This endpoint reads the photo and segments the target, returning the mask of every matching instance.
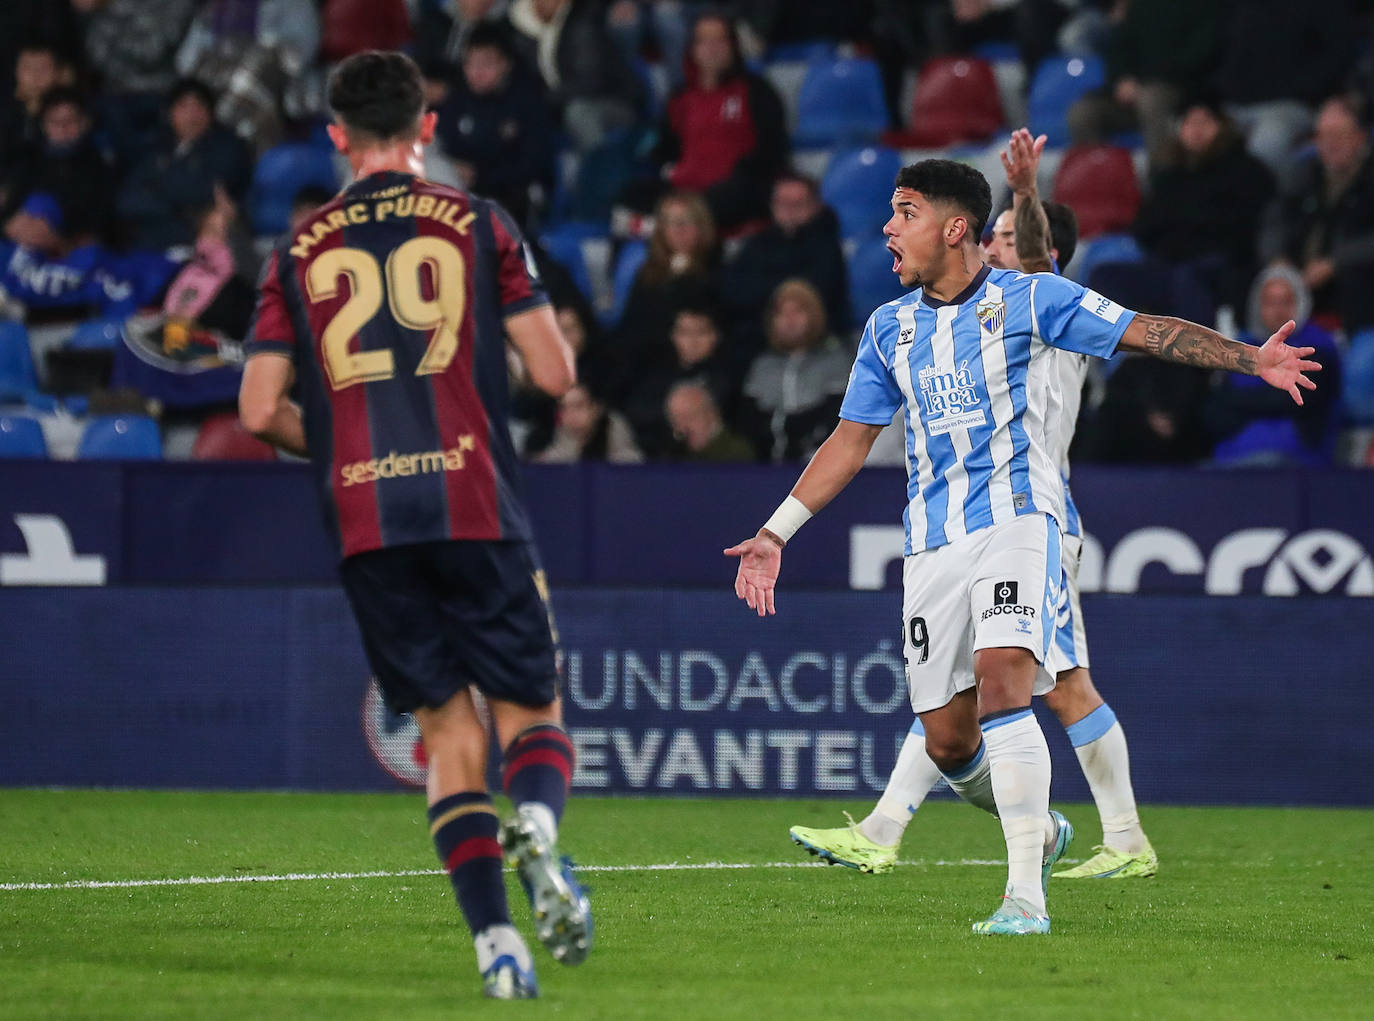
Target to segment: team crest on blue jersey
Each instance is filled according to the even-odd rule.
[[[1005,303],[1001,301],[985,301],[979,303],[976,308],[976,314],[982,330],[991,335],[997,334],[1001,329],[1004,323],[1006,308]]]
[[[931,366],[921,369],[917,375],[920,392],[925,408],[927,429],[931,435],[940,435],[955,429],[965,429],[985,424],[985,414],[982,408],[976,380],[965,361],[953,372],[943,372],[937,367]]]

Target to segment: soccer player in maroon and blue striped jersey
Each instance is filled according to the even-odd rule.
[[[435,114],[425,113],[420,72],[404,54],[367,52],[345,60],[330,77],[331,139],[353,168],[354,181],[276,246],[264,270],[240,396],[240,416],[249,431],[312,461],[342,558],[340,572],[379,684],[392,710],[415,715],[427,755],[430,832],[472,933],[487,996],[515,999],[538,995],[530,953],[510,920],[501,869],[503,848],[529,893],[539,939],[562,963],[578,964],[591,949],[592,925],[588,901],[555,842],[573,771],[573,746],[561,723],[555,634],[521,496],[516,457],[507,427],[507,340],[517,349],[534,384],[557,397],[574,385],[573,355],[559,330],[517,226],[502,208],[488,200],[424,180],[423,148],[433,139]],[[517,815],[500,826],[484,781],[488,738],[472,689],[485,698],[504,752],[504,786]]]

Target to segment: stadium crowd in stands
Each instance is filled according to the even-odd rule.
[[[1374,3],[1369,0],[1023,0],[738,0],[717,4],[636,0],[8,0],[0,10],[0,417],[37,418],[45,440],[0,456],[74,456],[87,421],[108,412],[155,417],[166,457],[192,457],[197,431],[231,404],[250,288],[270,242],[342,183],[343,166],[324,134],[323,78],[332,64],[364,48],[402,48],[417,57],[439,122],[430,175],[500,200],[522,225],[579,360],[581,385],[556,404],[511,379],[516,438],[530,460],[800,460],[809,456],[832,420],[867,312],[898,293],[879,238],[895,167],[942,150],[977,166],[1003,191],[997,152],[1016,125],[1049,135],[1042,190],[1077,210],[1083,235],[1066,273],[1134,309],[1182,316],[1258,342],[1289,315],[1323,362],[1323,389],[1302,408],[1267,399],[1240,380],[1121,355],[1093,369],[1075,456],[1116,462],[1374,464],[1374,186],[1370,106],[1374,96]]]

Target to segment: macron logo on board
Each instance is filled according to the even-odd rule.
[[[82,555],[76,553],[71,535],[64,521],[55,514],[14,514],[14,521],[23,536],[27,552],[0,554],[0,586],[100,586],[106,584],[107,572],[106,557],[99,555]]]

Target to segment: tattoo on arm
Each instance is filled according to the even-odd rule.
[[[1014,202],[1014,226],[1016,251],[1023,273],[1050,272],[1052,265],[1048,219],[1039,198],[1017,196]]]
[[[1146,352],[1161,359],[1204,368],[1224,369],[1252,375],[1256,373],[1255,348],[1226,338],[1212,330],[1187,321],[1171,317],[1138,315],[1136,321],[1144,324],[1143,346]]]

